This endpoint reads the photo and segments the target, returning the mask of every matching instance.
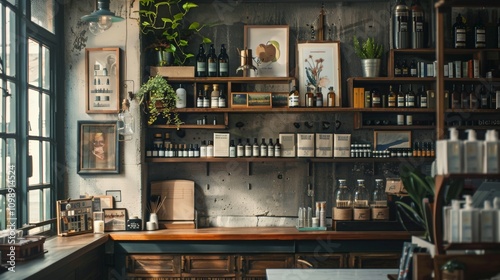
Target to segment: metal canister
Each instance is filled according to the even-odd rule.
[[[418,0],[411,6],[411,47],[415,49],[424,48],[424,13],[422,8]]]
[[[409,48],[409,35],[408,31],[409,23],[409,7],[405,4],[404,0],[399,0],[394,9],[393,16],[393,41],[395,49],[402,49]]]

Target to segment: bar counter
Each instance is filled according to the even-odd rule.
[[[165,229],[153,231],[141,231],[109,232],[110,239],[117,241],[191,241],[252,240],[316,240],[320,239],[333,240],[409,240],[411,236],[408,232],[390,231],[334,231],[330,230],[324,231],[300,231],[293,227],[226,227],[222,228],[181,229]]]

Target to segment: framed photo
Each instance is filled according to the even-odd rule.
[[[305,43],[298,43],[297,52],[298,50],[297,67],[299,76],[298,80],[300,95],[300,105],[305,106],[305,93],[308,86],[320,87],[323,94],[323,104],[327,104],[327,95],[329,91],[329,87],[333,87],[336,94],[335,106],[341,106],[342,102],[341,95],[342,95],[341,80],[341,67],[340,42],[336,41],[327,41],[329,42]]]
[[[119,96],[120,82],[119,76],[120,68],[119,58],[120,50],[119,48],[86,48],[85,51],[86,70],[85,74],[86,80],[86,113],[98,113],[113,114],[119,112],[120,100]]]
[[[114,174],[119,173],[119,151],[117,127],[117,121],[78,121],[78,155],[77,172],[80,174]]]
[[[231,108],[247,108],[247,103],[248,95],[247,93],[237,92],[232,92],[231,95]]]
[[[109,195],[96,195],[98,196],[93,196],[93,212],[100,212],[104,209],[109,208],[114,208],[113,200],[113,196]]]
[[[251,49],[255,58],[253,62],[258,71],[250,71],[250,77],[288,77],[289,45],[289,25],[244,25],[244,44],[245,48]]]
[[[247,102],[247,108],[272,108],[272,94],[269,92],[251,92],[253,93],[248,93]]]
[[[103,209],[104,217],[104,230],[107,231],[122,231],[126,230],[127,210],[128,209],[122,208],[118,208],[114,209]]]
[[[275,108],[281,108],[288,107],[288,103],[289,93],[287,92],[275,92],[273,93],[272,94],[272,107]]]
[[[374,149],[378,151],[382,151],[391,148],[411,148],[411,131],[374,131]]]

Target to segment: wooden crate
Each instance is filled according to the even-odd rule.
[[[45,237],[33,236],[26,236],[26,237],[19,239],[16,243],[12,244],[0,244],[1,257],[2,263],[9,261],[11,257],[14,257],[16,262],[20,262],[28,260],[36,257],[45,253],[44,248]],[[12,256],[12,250],[16,254]]]
[[[151,66],[150,69],[150,74],[151,76],[155,76],[158,74],[165,77],[169,78],[190,77],[194,77],[195,71],[195,67],[193,66],[169,66],[157,67]]]

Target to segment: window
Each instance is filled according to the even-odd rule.
[[[56,133],[55,128],[56,112],[56,82],[58,61],[59,43],[62,32],[56,32],[56,21],[62,19],[62,6],[56,14],[56,5],[54,0],[19,0],[15,1],[0,0],[0,20],[2,28],[0,30],[0,174],[0,229],[12,228],[14,224],[17,228],[28,226],[29,233],[32,234],[55,230],[55,203],[57,191],[56,173]]]

